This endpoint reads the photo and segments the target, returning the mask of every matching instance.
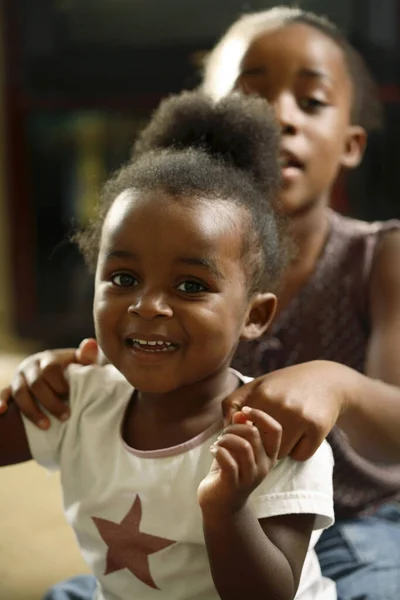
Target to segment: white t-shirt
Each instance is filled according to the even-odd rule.
[[[217,600],[218,596],[212,580],[203,534],[201,513],[196,496],[198,486],[209,470],[212,460],[209,448],[221,430],[222,420],[192,440],[172,448],[154,451],[138,451],[126,446],[121,434],[121,424],[134,389],[111,364],[105,367],[72,365],[69,369],[71,418],[63,423],[51,417],[51,427],[43,432],[24,419],[25,426],[32,455],[38,463],[49,469],[60,469],[66,518],[75,531],[83,556],[99,581],[96,598],[103,600]],[[324,443],[309,461],[300,463],[287,459],[280,461],[251,496],[251,501],[258,518],[294,513],[309,513],[317,515],[316,529],[327,527],[333,522],[332,455],[329,445]],[[322,579],[315,553],[311,548],[307,556],[299,589],[296,599],[335,600],[336,593],[332,582]]]

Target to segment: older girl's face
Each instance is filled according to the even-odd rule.
[[[329,193],[341,167],[354,167],[360,162],[365,135],[362,128],[350,125],[353,99],[353,89],[342,49],[331,39],[316,29],[304,24],[296,23],[266,32],[256,38],[249,48],[242,62],[237,87],[246,93],[256,94],[267,99],[274,109],[282,130],[281,155],[283,185],[281,197],[284,208],[290,214],[301,212],[319,201],[327,201]]]

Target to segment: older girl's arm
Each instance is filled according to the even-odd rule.
[[[372,329],[368,349],[365,370],[367,376],[359,376],[355,386],[349,386],[350,392],[339,423],[347,434],[352,445],[360,454],[372,460],[384,462],[400,462],[400,286],[400,234],[396,232],[385,236],[380,244],[373,266],[370,285],[370,307],[372,323]]]
[[[25,430],[19,410],[15,403],[11,402],[7,413],[0,417],[0,466],[4,466],[24,462],[32,459]]]

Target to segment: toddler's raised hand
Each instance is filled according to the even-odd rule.
[[[281,425],[267,414],[259,410],[247,407],[243,407],[241,411],[234,414],[232,418],[232,424],[227,426],[211,448],[215,459],[208,474],[198,487],[198,501],[203,513],[227,515],[227,511],[234,513],[242,508],[250,495],[262,481],[276,462],[279,451],[282,433]]]

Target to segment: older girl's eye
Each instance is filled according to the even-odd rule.
[[[127,273],[116,273],[111,277],[111,281],[115,286],[120,287],[131,287],[137,285],[138,281],[135,277]]]
[[[322,101],[312,97],[308,97],[304,98],[299,99],[299,106],[304,110],[308,112],[317,112],[323,108],[328,105],[326,103]]]
[[[183,282],[176,288],[180,291],[185,293],[190,294],[200,293],[206,291],[206,286],[196,281],[190,280],[188,280]]]

